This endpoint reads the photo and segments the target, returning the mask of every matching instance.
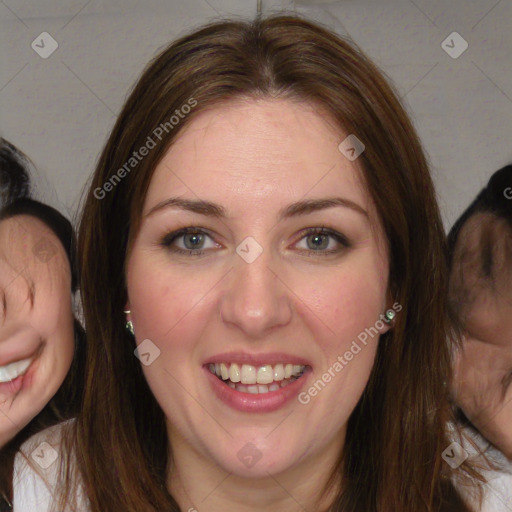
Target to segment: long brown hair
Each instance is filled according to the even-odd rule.
[[[131,241],[138,231],[143,202],[154,170],[180,131],[203,109],[237,98],[289,98],[321,106],[345,133],[355,134],[367,147],[358,159],[367,189],[376,205],[390,245],[390,292],[403,307],[394,328],[380,338],[376,361],[366,389],[349,420],[346,443],[331,479],[344,482],[330,510],[350,512],[468,510],[458,497],[441,454],[450,443],[444,425],[453,418],[446,384],[450,379],[449,326],[445,309],[447,273],[443,227],[426,158],[411,122],[382,72],[354,45],[321,26],[297,16],[279,15],[247,22],[230,20],[213,23],[173,42],[149,63],[126,101],[98,162],[84,207],[79,234],[79,253],[88,341],[87,378],[83,409],[72,431],[71,446],[77,457],[78,471],[93,512],[180,510],[166,488],[166,478],[173,458],[167,437],[164,415],[152,394],[133,352],[136,344],[126,331],[123,309],[127,296],[124,268]],[[156,143],[144,158],[135,159],[134,153],[147,144],[149,136]],[[187,114],[172,122],[177,110]],[[466,463],[461,468],[478,477]]]

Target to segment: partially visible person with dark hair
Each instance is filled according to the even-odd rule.
[[[73,297],[77,292],[78,281],[75,253],[75,236],[71,223],[55,209],[29,197],[30,186],[27,168],[28,160],[9,142],[0,138],[0,319],[0,511],[11,510],[14,457],[21,444],[28,438],[37,432],[74,416],[78,410],[82,388],[85,332],[73,315]]]
[[[501,487],[508,488],[512,506],[512,477],[506,474],[512,472],[512,165],[507,165],[494,173],[487,184],[452,227],[448,236],[448,250],[450,271],[449,292],[449,305],[454,324],[463,342],[462,347],[454,351],[454,372],[452,389],[455,401],[459,408],[460,421],[468,427],[478,439],[481,433],[480,443],[483,448],[487,444],[486,454],[502,463]]]
[[[0,137],[0,208],[7,204],[12,203],[15,199],[28,196],[30,187],[27,169],[27,158],[6,140]]]

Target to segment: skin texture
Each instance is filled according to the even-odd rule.
[[[32,216],[20,215],[0,222],[0,365],[35,356],[32,365],[25,375],[22,388],[18,392],[0,391],[0,446],[7,442],[45,407],[61,385],[70,367],[74,351],[73,319],[70,289],[71,285],[70,268],[65,251],[55,234],[42,222]],[[30,288],[34,293],[31,301]]]
[[[455,357],[454,386],[456,401],[473,425],[492,443],[504,453],[506,457],[512,460],[512,295],[509,285],[510,281],[503,270],[510,261],[507,256],[512,240],[510,229],[505,222],[488,213],[479,213],[472,216],[465,225],[459,236],[459,240],[464,240],[464,250],[458,241],[456,257],[463,249],[468,256],[463,259],[464,280],[465,286],[469,291],[470,305],[465,317],[466,328],[462,351],[457,351]],[[492,243],[494,256],[494,271],[499,277],[493,290],[489,282],[479,277],[481,270],[480,254],[478,248],[481,235],[481,228],[487,223],[493,223],[497,230],[496,241]]]
[[[305,406],[294,399],[276,412],[250,413],[234,411],[215,396],[201,366],[214,355],[230,351],[258,354],[278,351],[307,358],[313,370],[305,390],[345,353],[360,332],[373,325],[391,304],[387,295],[389,266],[387,245],[371,199],[361,183],[359,170],[337,150],[345,136],[330,123],[327,116],[311,106],[283,99],[234,101],[201,113],[185,128],[156,169],[145,200],[143,220],[127,259],[128,318],[133,321],[137,344],[148,338],[161,350],[160,356],[143,370],[154,395],[166,414],[175,470],[169,477],[169,487],[183,510],[225,511],[300,510],[322,510],[317,495],[343,446],[347,421],[368,382],[379,339],[376,335],[325,388]],[[346,207],[335,207],[279,221],[279,209],[297,200],[341,196],[363,207],[369,217]],[[219,219],[168,207],[148,214],[153,207],[172,196],[213,201],[227,209],[227,218]],[[189,236],[179,236],[168,248],[161,244],[163,237],[187,225],[208,231],[199,247],[205,252],[199,256],[178,255],[170,249],[195,247]],[[304,229],[328,227],[346,236],[352,245],[348,249],[331,237],[325,237],[321,249],[315,249],[314,235],[305,236]],[[250,235],[264,250],[250,265],[235,252],[238,245]],[[251,468],[244,467],[236,453],[250,441],[261,453],[261,459]],[[327,255],[318,253],[338,249],[338,253]]]

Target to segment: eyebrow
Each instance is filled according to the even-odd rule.
[[[308,199],[302,200],[291,204],[281,209],[278,213],[278,220],[280,220],[303,215],[333,207],[345,207],[351,209],[364,216],[368,219],[368,213],[361,206],[354,202],[345,198],[339,197],[328,197],[330,198]],[[218,204],[204,200],[192,200],[175,197],[171,197],[159,203],[150,209],[145,216],[147,217],[158,211],[168,208],[177,208],[188,211],[211,217],[219,218],[223,218],[227,217],[225,208]]]

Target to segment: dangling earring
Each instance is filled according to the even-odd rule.
[[[389,325],[395,317],[396,315],[395,311],[391,309],[390,309],[385,312],[383,320],[385,323]]]
[[[131,320],[128,320],[125,325],[125,327],[132,336],[134,336],[134,329],[133,324]],[[132,312],[129,310],[123,312],[126,314],[130,314]]]

